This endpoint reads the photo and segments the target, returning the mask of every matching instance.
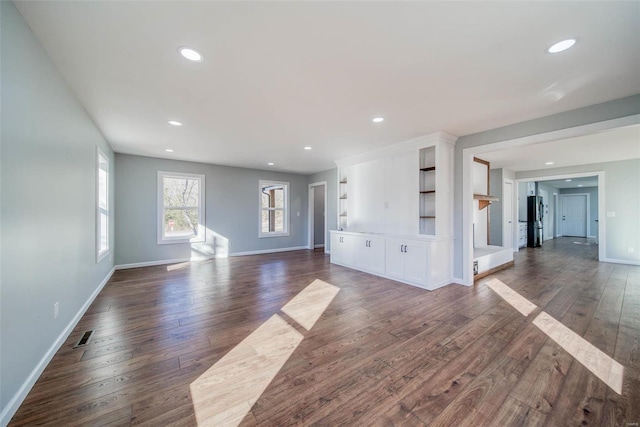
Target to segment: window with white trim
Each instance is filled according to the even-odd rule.
[[[205,175],[158,171],[158,229],[157,244],[163,244],[197,242],[205,241],[205,213],[204,209],[205,181]]]
[[[260,212],[259,237],[272,237],[289,235],[289,197],[288,199],[289,186],[289,182],[283,182],[260,180],[259,188]]]
[[[96,262],[99,262],[109,255],[110,250],[109,231],[109,159],[98,147],[96,150]]]

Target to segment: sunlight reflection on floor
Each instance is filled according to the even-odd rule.
[[[619,363],[568,328],[545,312],[540,312],[532,323],[548,336],[597,377],[618,394],[622,394],[622,389],[624,373],[624,367]],[[485,283],[500,296],[522,314],[527,316],[538,307],[497,279],[491,279]]]
[[[307,330],[311,329],[332,301],[340,289],[330,284],[318,279],[317,279],[309,285],[285,305],[281,310],[290,317],[301,325]]]
[[[241,422],[303,339],[305,337],[276,313],[254,331],[190,385],[194,410],[198,426],[236,426]],[[307,330],[311,329],[334,298],[340,289],[320,280],[315,280],[285,305],[282,309],[289,317],[298,322]]]

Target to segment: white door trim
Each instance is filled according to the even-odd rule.
[[[325,208],[324,223],[324,243],[325,253],[329,253],[328,250],[329,245],[327,243],[328,236],[327,215],[326,217],[328,199],[327,198],[328,192],[327,181],[322,181],[309,184],[308,188],[308,243],[307,248],[313,250],[314,248],[314,230],[315,232],[314,223],[314,195],[315,187],[322,186],[324,185],[325,190],[324,193],[324,204]]]
[[[512,179],[503,179],[503,200],[504,198],[505,190],[507,185],[511,185],[511,237],[510,248],[517,252],[518,243],[517,236],[517,231],[515,227],[517,220],[514,214],[517,207],[517,197],[514,189],[516,186]],[[506,205],[507,204],[503,203],[503,246],[505,246],[504,232],[505,228],[509,227],[508,223],[505,222],[506,218]]]
[[[640,123],[640,114],[588,124],[524,137],[516,138],[478,146],[462,149],[462,165],[463,171],[470,171],[474,156],[482,157],[483,153],[509,148],[574,137],[581,136],[601,131]],[[473,182],[471,173],[462,174],[462,279],[456,278],[456,282],[471,286],[473,281]],[[603,217],[605,219],[604,204],[605,195],[604,190],[604,172],[599,171],[575,175],[590,176],[598,175],[599,201],[598,214],[601,219],[598,223],[599,235],[599,260],[604,262],[606,251],[605,245],[606,240]],[[549,177],[539,177],[520,181],[531,181],[553,179]]]
[[[559,220],[560,216],[559,201],[559,194],[555,192],[553,192],[552,198],[553,196],[554,218],[554,224],[553,237],[559,237],[560,235],[560,227]]]

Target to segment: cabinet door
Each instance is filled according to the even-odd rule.
[[[354,265],[362,269],[376,273],[384,273],[384,261],[385,253],[384,251],[385,243],[384,239],[368,236],[354,236]]]
[[[405,242],[405,247],[403,252],[404,258],[404,278],[409,281],[427,286],[428,261],[428,249],[426,245],[415,242]]]
[[[384,196],[385,232],[391,234],[405,235],[418,233],[418,204],[419,196],[418,173],[419,164],[416,150],[399,154],[386,160],[385,169]]]
[[[386,271],[386,275],[400,279],[404,279],[404,257],[403,246],[404,242],[397,240],[387,239],[385,252],[386,256],[385,261]]]
[[[383,196],[384,184],[384,164],[383,160],[375,160],[355,165],[350,168],[349,184],[349,227],[355,231],[370,232],[384,232],[384,200]]]
[[[331,262],[350,266],[354,264],[353,240],[353,236],[339,233],[331,233]]]
[[[371,272],[383,274],[385,273],[385,239],[379,238],[368,238],[369,244],[366,248],[368,253],[369,264],[368,268]]]

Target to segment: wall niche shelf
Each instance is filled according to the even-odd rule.
[[[426,235],[436,235],[436,152],[436,145],[419,149],[419,193],[420,197],[419,202],[419,233]]]
[[[341,231],[347,229],[348,223],[348,179],[345,168],[338,171],[338,187],[339,185],[338,194],[338,227]]]
[[[487,195],[481,194],[474,194],[474,196],[473,196],[475,200],[479,200],[479,209],[481,210],[485,208],[491,204],[492,202],[496,202],[499,201],[499,198],[494,196]]]

